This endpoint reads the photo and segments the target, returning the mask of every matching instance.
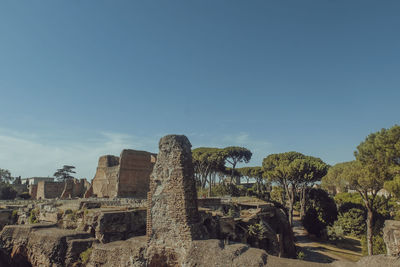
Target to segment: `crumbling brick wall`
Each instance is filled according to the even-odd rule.
[[[59,198],[61,195],[63,191],[64,187],[64,183],[62,182],[57,182],[39,181],[37,185],[37,190],[36,199],[42,199]]]
[[[131,197],[146,198],[147,194],[149,190],[149,178],[154,166],[155,160],[155,156],[148,152],[143,151],[127,150],[123,150],[120,157],[120,164],[118,184],[118,197]]]
[[[64,184],[64,188],[60,197],[60,198],[64,199],[68,198],[83,197],[83,196],[86,191],[88,187],[88,185],[86,179],[67,179]]]
[[[117,189],[119,166],[119,157],[114,156],[110,155],[100,156],[96,174],[92,182],[93,194],[99,197],[117,197]]]
[[[36,184],[32,184],[34,185],[29,185],[29,194],[31,197],[31,199],[37,199],[37,193],[38,185]]]
[[[144,151],[129,150],[127,149],[122,151],[120,157],[108,155],[100,157],[96,174],[92,182],[93,195],[100,197],[129,197],[146,198],[149,187],[149,178],[155,162],[155,154]]]

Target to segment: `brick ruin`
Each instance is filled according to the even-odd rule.
[[[126,149],[121,152],[120,157],[110,155],[100,156],[96,174],[91,184],[84,179],[70,179],[64,182],[44,181],[40,181],[36,184],[29,185],[27,189],[32,199],[46,199],[59,198],[63,199],[79,197],[89,198],[94,196],[99,197],[111,198],[118,197],[132,197],[145,199],[149,188],[149,178],[156,160],[156,154],[144,151]]]
[[[157,161],[150,179],[150,190],[148,194],[147,225],[147,237],[149,241],[149,250],[150,266],[156,266],[164,261],[169,265],[177,264],[177,259],[190,248],[192,240],[197,239],[201,237],[201,227],[199,227],[199,216],[197,204],[197,198],[191,152],[191,145],[186,136],[180,135],[169,135],[162,138],[159,143],[159,152]],[[159,255],[164,255],[161,259]]]
[[[63,182],[57,182],[41,181],[36,185],[29,185],[29,192],[32,199],[46,199],[59,198],[63,199],[79,197],[83,197],[85,191],[89,188],[90,184],[84,179],[69,179]]]
[[[156,155],[149,152],[126,149],[121,152],[120,157],[110,155],[100,156],[96,173],[92,182],[91,195],[99,197],[106,197],[110,198],[117,197],[127,197],[146,198],[149,187],[149,178],[156,160]]]

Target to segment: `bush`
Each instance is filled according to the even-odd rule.
[[[226,215],[226,216],[234,218],[236,218],[240,217],[240,212],[238,211],[233,207],[229,208],[229,209]]]
[[[300,202],[301,201],[296,201],[294,204],[293,208],[294,210],[299,212],[301,207]]]
[[[28,219],[29,223],[32,224],[38,223],[39,221],[37,217],[38,217],[38,210],[34,209],[30,211],[30,215]]]
[[[13,189],[11,185],[4,183],[0,183],[0,199],[5,200],[15,199],[17,192]]]
[[[362,206],[363,206],[363,201],[359,193],[338,193],[334,198],[335,201],[339,207],[346,203],[351,203],[358,204]]]
[[[326,224],[319,218],[319,214],[317,210],[313,208],[309,208],[306,212],[306,213],[303,219],[302,223],[304,227],[308,232],[308,233],[313,234],[319,237],[322,236],[323,231],[326,227]]]
[[[334,225],[335,225],[342,228],[345,235],[348,235],[359,236],[365,233],[366,229],[366,214],[364,210],[356,208],[351,208],[351,209],[345,212],[341,213],[339,213],[337,221],[335,221]]]
[[[346,235],[360,236],[366,233],[366,209],[363,204],[361,197],[358,193],[340,193],[335,196],[335,200],[339,207],[338,221],[334,224],[340,225],[343,229]],[[382,196],[376,196],[374,203],[374,205],[377,210],[374,214],[373,229],[373,235],[379,235],[384,225],[384,221],[396,217],[398,209],[398,205],[394,199],[390,200]]]
[[[329,197],[328,193],[321,189],[311,189],[308,194],[308,201],[307,206],[306,213],[303,219],[303,225],[308,232],[314,234],[319,237],[323,235],[325,231],[327,226],[331,226],[337,218],[337,210],[336,205],[333,199]]]
[[[261,240],[267,237],[266,233],[268,233],[268,230],[265,225],[261,222],[260,223],[256,223],[251,225],[248,227],[248,231],[249,235],[254,237],[260,240]]]
[[[373,239],[373,245],[372,247],[373,251],[373,255],[386,254],[386,248],[382,235],[373,235],[372,241]],[[362,255],[364,255],[364,256],[368,255],[367,240],[366,235],[365,235],[361,237]]]
[[[282,188],[277,186],[273,186],[270,195],[271,201],[280,202],[278,203],[284,204],[283,190]]]
[[[340,240],[344,239],[344,235],[345,236],[343,228],[339,225],[336,224],[336,221],[333,226],[328,226],[327,229],[327,233],[329,240],[334,241]]]
[[[305,253],[302,251],[301,251],[297,253],[297,259],[300,260],[304,260],[305,256]]]
[[[338,208],[338,212],[341,213],[345,213],[352,209],[356,209],[361,210],[365,212],[367,212],[366,211],[365,207],[361,204],[350,202],[344,202],[346,203],[342,203]]]
[[[89,248],[87,249],[80,254],[80,259],[81,263],[86,264],[87,264],[89,260],[92,253],[92,248]]]

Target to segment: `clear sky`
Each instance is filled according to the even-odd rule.
[[[194,1],[72,0],[57,1],[3,0],[0,4],[0,168],[9,169],[14,176],[48,176],[65,164],[77,166],[77,177],[93,178],[99,156],[106,154],[119,154],[124,147],[157,152],[158,140],[162,135],[174,133],[187,135],[194,147],[239,145],[251,149],[255,155],[249,165],[259,165],[268,154],[293,150],[321,158],[329,164],[351,160],[356,146],[370,133],[399,124],[400,104],[400,1],[334,0],[265,0],[261,1],[209,0]]]

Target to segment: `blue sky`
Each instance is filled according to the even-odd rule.
[[[119,154],[123,147],[157,152],[158,139],[167,133],[187,134],[194,147],[239,145],[247,147],[255,153],[250,165],[260,165],[263,157],[269,154],[294,150],[321,158],[329,164],[351,160],[356,146],[370,133],[399,123],[400,75],[400,1],[303,0],[263,1],[206,0],[198,1],[104,1],[96,0],[76,1],[15,1],[0,1],[0,168],[9,169],[13,175],[32,176],[48,176],[64,164],[76,165],[79,177],[93,178],[99,156],[106,154]]]

